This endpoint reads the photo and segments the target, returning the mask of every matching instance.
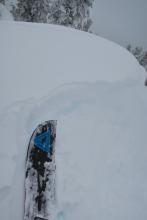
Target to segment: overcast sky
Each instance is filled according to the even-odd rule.
[[[141,46],[145,49],[147,49],[147,0],[95,0],[93,7],[92,15],[93,23],[91,30],[101,36],[116,42],[124,46],[128,45],[130,43],[135,46]]]

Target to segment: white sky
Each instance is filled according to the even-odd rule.
[[[145,49],[147,49],[147,0],[95,0],[95,2],[93,6],[92,14],[93,24],[91,28],[91,30],[101,36],[116,42],[124,46],[128,45],[130,43],[135,46],[141,46]]]

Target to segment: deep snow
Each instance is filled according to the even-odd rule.
[[[64,27],[45,24],[39,24],[8,22],[4,22],[0,21],[0,28],[1,32],[0,37],[0,49],[1,71],[2,77],[0,81],[1,93],[0,91],[1,108],[16,101],[32,97],[41,97],[56,87],[62,84],[74,82],[94,82],[97,80],[118,81],[130,78],[140,80],[142,76],[141,72],[145,71],[138,63],[134,57],[125,49],[109,41],[91,34]]]
[[[56,153],[57,175],[57,210],[55,214],[55,220],[97,220],[147,220],[147,214],[146,206],[147,200],[147,183],[146,164],[147,152],[146,147],[147,113],[147,88],[143,86],[144,72],[132,55],[125,50],[113,43],[92,35],[63,27],[21,23],[14,23],[0,22],[1,33],[0,38],[0,59],[1,65],[0,78],[0,100],[1,104],[0,125],[1,146],[0,151],[0,171],[1,175],[0,188],[0,215],[3,220],[18,220],[23,219],[24,195],[24,166],[27,147],[31,133],[39,123],[45,120],[58,119]]]

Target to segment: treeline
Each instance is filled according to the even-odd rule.
[[[48,23],[62,25],[71,27],[85,31],[89,31],[89,29],[92,23],[91,17],[90,17],[92,5],[94,0],[17,0],[17,4],[11,6],[11,13],[13,14],[14,20],[19,21],[33,22],[42,23]],[[6,3],[5,0],[0,0],[1,3],[4,4]]]

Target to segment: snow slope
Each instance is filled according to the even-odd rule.
[[[137,79],[142,78],[140,72],[145,71],[138,64],[135,58],[128,51],[113,43],[94,35],[68,28],[51,25],[33,24],[28,23],[4,22],[0,22],[0,29],[1,33],[0,38],[0,46],[1,74],[2,74],[0,82],[1,92],[0,94],[1,108],[15,101],[31,97],[41,97],[46,94],[49,90],[54,88],[62,84],[78,81],[93,82],[97,80],[117,81],[129,78]],[[17,80],[17,88],[13,89],[16,85]],[[3,99],[4,95],[5,93],[5,98]]]
[[[0,59],[1,65],[0,78],[0,100],[1,104],[0,127],[1,146],[0,151],[0,171],[1,175],[0,188],[0,217],[4,220],[18,220],[23,219],[24,177],[24,171],[25,157],[30,136],[35,127],[42,121],[56,118],[58,122],[56,152],[57,174],[57,209],[55,215],[55,220],[97,220],[147,220],[147,214],[146,206],[147,200],[147,181],[146,164],[147,152],[146,147],[147,113],[147,96],[146,87],[143,86],[144,72],[135,59],[125,50],[113,43],[89,34],[74,30],[57,26],[19,23],[0,22],[1,31],[0,40]]]

